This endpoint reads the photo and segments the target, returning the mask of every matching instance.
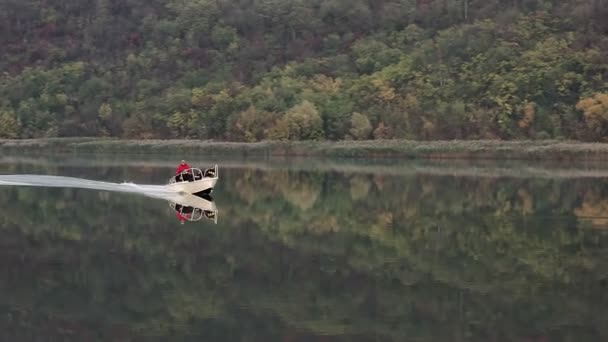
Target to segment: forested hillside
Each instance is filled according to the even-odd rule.
[[[106,136],[136,138],[190,138],[241,141],[272,139],[474,139],[572,139],[602,141],[608,136],[608,1],[604,0],[0,0],[0,138],[19,138],[69,136]]]

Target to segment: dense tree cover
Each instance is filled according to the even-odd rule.
[[[138,138],[190,138],[245,141],[268,139],[379,139],[402,138],[427,139],[472,138],[530,139],[555,138],[605,140],[608,129],[608,114],[605,103],[608,92],[608,3],[602,0],[311,0],[4,0],[0,2],[0,137],[111,136]]]
[[[594,180],[574,179],[569,180],[450,177],[421,175],[401,176],[287,171],[226,170],[215,195],[220,213],[218,224],[179,225],[165,202],[135,196],[66,189],[3,188],[0,192],[2,238],[2,308],[5,313],[0,320],[4,339],[35,339],[43,334],[57,340],[138,340],[137,335],[150,339],[239,341],[244,340],[325,340],[332,335],[337,340],[468,340],[475,341],[547,338],[558,341],[603,340],[607,337],[605,288],[608,275],[605,249],[608,188]],[[67,169],[46,170],[46,173],[81,174],[96,179],[120,179],[135,172],[125,168]],[[148,173],[148,179],[165,178],[166,169],[136,169]],[[23,172],[22,166],[4,172]]]

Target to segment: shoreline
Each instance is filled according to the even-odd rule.
[[[506,162],[483,160],[474,161],[452,160],[379,160],[372,163],[355,159],[281,158],[248,158],[244,159],[234,158],[195,158],[189,159],[193,164],[202,165],[219,163],[221,170],[247,169],[266,172],[275,171],[333,172],[354,175],[399,176],[420,176],[418,175],[488,178],[518,178],[557,179],[595,179],[608,178],[608,163],[587,163],[573,165],[569,163],[526,161],[510,161]],[[119,155],[57,154],[52,156],[30,155],[24,156],[0,156],[0,164],[21,164],[35,166],[94,168],[122,167],[141,168],[159,168],[174,169],[175,160],[158,159],[151,155]]]
[[[469,160],[532,160],[577,161],[608,161],[608,143],[592,143],[550,140],[533,141],[464,140],[442,141],[380,140],[362,141],[289,141],[270,141],[251,143],[207,141],[197,140],[128,140],[93,138],[48,138],[46,139],[24,139],[20,140],[0,139],[0,151],[17,152],[60,152],[153,154],[176,153],[177,149],[182,154],[197,156],[282,157],[372,158],[387,159],[413,159],[446,160],[450,159]]]

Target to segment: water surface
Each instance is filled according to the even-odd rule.
[[[0,156],[0,241],[3,266],[0,270],[0,336],[2,340],[149,341],[598,341],[608,338],[608,169],[600,165],[557,165],[517,163],[347,161],[303,159],[277,160],[187,160],[193,165],[204,167],[220,164],[220,181],[211,198],[218,209],[217,223],[208,219],[180,224],[168,198],[159,195],[156,186],[165,184],[178,163],[170,156],[69,155]],[[123,191],[130,182],[147,191]],[[23,178],[25,174],[63,177],[53,178]]]

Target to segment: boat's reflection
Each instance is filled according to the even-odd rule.
[[[203,194],[199,195],[183,194],[172,199],[169,203],[170,207],[175,211],[177,219],[183,224],[187,221],[192,222],[199,221],[203,219],[211,220],[217,225],[217,219],[218,211],[215,203],[210,195]]]

